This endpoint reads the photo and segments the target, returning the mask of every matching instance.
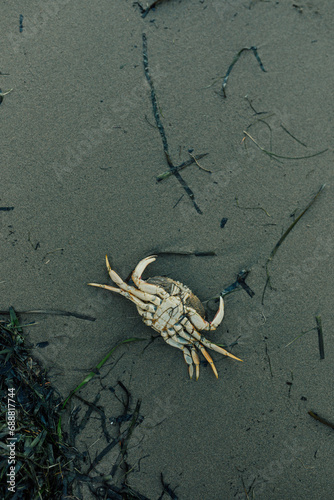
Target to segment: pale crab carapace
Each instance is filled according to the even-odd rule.
[[[103,284],[89,283],[89,285],[106,289],[120,294],[133,302],[136,306],[138,312],[146,325],[150,326],[160,334],[167,344],[182,350],[185,361],[188,365],[190,378],[192,378],[194,371],[193,365],[195,365],[196,379],[198,379],[200,362],[197,350],[201,352],[210,365],[217,379],[218,373],[211,357],[205,347],[237,360],[243,361],[221,347],[207,340],[200,332],[214,330],[221,324],[224,314],[224,300],[220,296],[219,309],[211,322],[206,321],[204,307],[196,295],[186,286],[179,282],[166,277],[159,276],[143,280],[141,276],[148,265],[156,260],[156,256],[152,255],[145,258],[138,263],[131,276],[134,286],[125,283],[116,272],[112,270],[106,255],[106,264],[110,278],[119,288]]]

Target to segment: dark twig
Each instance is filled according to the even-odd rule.
[[[43,314],[54,315],[67,316],[71,316],[80,319],[91,321],[95,321],[97,319],[94,317],[90,316],[72,312],[59,310],[30,310],[28,311],[17,311],[17,314],[21,315],[24,314]],[[2,315],[9,315],[9,311],[0,311],[1,316]]]
[[[320,354],[320,358],[321,360],[325,358],[324,351],[324,343],[323,336],[322,325],[321,316],[319,315],[314,319],[316,319],[318,335],[319,349]]]
[[[167,163],[170,169],[185,191],[192,202],[195,209],[196,209],[197,213],[202,214],[202,212],[200,208],[195,201],[195,197],[194,194],[180,174],[177,169],[172,162],[169,152],[167,138],[160,116],[154,87],[152,79],[150,75],[148,64],[147,42],[147,38],[144,32],[142,36],[143,42],[143,59],[144,69],[145,75],[150,87],[151,93],[151,99],[153,108],[153,112],[158,129],[162,140],[163,146],[164,151]]]
[[[257,115],[261,115],[269,113],[267,112],[269,111],[264,111],[258,112],[254,107],[252,103],[252,99],[251,101],[247,95],[246,94],[245,98],[247,101],[250,107],[256,116]]]
[[[142,6],[138,1],[134,2],[134,4],[138,5],[139,9],[140,9],[142,18],[145,18],[150,11],[150,10],[154,9],[157,5],[163,2],[164,0],[155,0],[154,2],[145,9]],[[167,1],[169,0],[166,0]]]
[[[109,443],[111,438],[106,425],[106,417],[105,412],[102,406],[97,406],[96,402],[97,403],[100,398],[100,394],[99,392],[93,403],[86,400],[77,394],[74,396],[81,401],[89,407],[89,409],[86,414],[81,420],[80,426],[78,428],[80,432],[84,429],[89,420],[90,416],[94,410],[96,412],[100,415],[102,429],[107,442]]]
[[[209,299],[205,301],[203,301],[203,305],[209,310],[213,311],[214,309],[210,304],[211,301],[214,301],[215,305],[218,302],[220,297],[224,298],[227,295],[241,288],[245,290],[248,295],[252,298],[256,293],[249,287],[245,281],[247,277],[251,270],[242,270],[238,273],[236,281],[224,289],[220,294]]]
[[[121,447],[120,454],[121,460],[121,464],[123,461],[125,471],[124,476],[124,480],[123,485],[126,489],[130,487],[127,482],[128,475],[131,470],[129,465],[127,462],[127,452],[130,439],[135,428],[138,425],[143,421],[140,417],[139,412],[141,404],[141,401],[138,399],[130,424],[129,428],[127,429],[127,433],[125,437],[121,439],[120,443]]]
[[[255,293],[248,285],[245,281],[249,273],[249,271],[245,271],[243,270],[238,274],[237,281],[239,285],[243,288],[250,297],[252,299],[255,294]]]
[[[323,190],[326,184],[323,184],[316,194],[309,203],[306,207],[290,226],[288,228],[281,237],[274,247],[265,265],[266,269],[266,273],[267,277],[262,296],[262,304],[263,306],[265,292],[268,285],[271,287],[269,271],[268,270],[268,266],[274,257],[278,249],[288,235],[300,219],[305,214],[315,201],[319,195]]]
[[[308,411],[308,413],[311,417],[330,427],[333,429],[334,429],[334,424],[325,419],[321,417],[316,413],[312,411]]]
[[[119,438],[125,436],[126,432],[125,430],[121,435],[114,439],[99,453],[91,464],[86,473],[87,475],[95,468],[105,455],[107,455],[115,446],[119,444]]]
[[[255,292],[247,285],[245,281],[247,277],[250,272],[250,270],[245,270],[243,269],[238,273],[236,281],[234,282],[223,290],[218,296],[215,296],[204,302],[207,303],[213,300],[217,302],[219,301],[219,296],[224,297],[229,294],[235,291],[241,287],[242,287],[251,298],[255,295]]]
[[[184,196],[184,192],[174,205],[173,208],[174,209],[180,202]]]
[[[197,257],[212,256],[216,256],[216,252],[212,251],[189,251],[185,250],[183,251],[154,251],[153,253],[157,255],[173,255],[188,256],[192,255]]]
[[[168,171],[165,172],[156,177],[158,183],[165,179],[188,166],[189,166],[193,164],[197,162],[196,161],[208,155],[208,153],[203,153],[205,154],[200,154],[196,156],[192,156],[191,159],[188,160],[175,167],[174,167]]]
[[[268,346],[266,340],[267,339],[264,339],[265,345],[265,351],[268,362],[269,367],[270,371],[271,377],[273,377],[273,373],[272,368],[271,361],[268,350]]]
[[[166,492],[170,497],[172,500],[178,500],[178,497],[170,487],[168,483],[165,482],[163,477],[163,473],[161,472],[160,478],[163,489],[162,495],[160,497],[161,499]]]

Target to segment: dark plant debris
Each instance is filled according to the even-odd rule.
[[[159,182],[169,177],[175,173],[195,163],[198,165],[197,161],[208,155],[208,153],[204,153],[196,156],[192,155],[190,159],[181,163],[181,164],[175,167],[171,168],[170,169],[170,170],[163,173],[157,176],[156,180]],[[211,173],[210,171],[207,172]]]
[[[169,255],[190,256],[202,257],[207,256],[215,256],[217,255],[215,251],[209,251],[211,250],[205,251],[192,251],[188,250],[170,251],[162,251],[156,250],[151,252],[153,253],[151,254],[158,255]]]
[[[246,279],[250,272],[250,270],[245,270],[243,269],[238,273],[236,281],[234,282],[222,291],[220,295],[223,297],[233,292],[239,288],[240,287],[242,287],[251,298],[255,295],[255,293],[246,283]],[[215,298],[218,302],[219,296]]]
[[[144,8],[143,7],[140,2],[136,1],[132,4],[134,5],[138,5],[139,8],[141,13],[142,18],[145,18],[149,12],[153,9],[155,9],[156,6],[164,1],[169,1],[167,0],[156,0],[152,2],[146,9]]]
[[[75,393],[95,376],[114,350],[123,344],[138,339],[128,339],[116,345],[98,365],[68,397],[64,403],[49,381],[45,371],[31,356],[30,351],[31,345],[26,341],[18,318],[12,306],[6,315],[7,319],[0,320],[0,387],[1,395],[0,428],[0,499],[5,500],[23,500],[27,498],[34,500],[61,500],[67,498],[83,499],[82,492],[84,484],[96,498],[107,498],[121,500],[149,500],[146,496],[135,490],[127,483],[133,469],[127,461],[128,448],[134,430],[145,419],[140,413],[140,399],[132,412],[132,395],[120,380],[111,391],[123,404],[123,413],[113,418],[113,426],[107,426],[108,419],[103,406],[99,404],[100,391],[91,403]],[[77,449],[76,440],[86,427],[91,418],[100,422],[101,430],[107,444],[91,462],[88,451],[82,453]],[[120,451],[109,475],[103,476],[96,472],[95,468],[99,463],[114,447]],[[87,407],[81,416],[81,406],[74,407],[68,418],[67,432],[60,432],[61,415],[72,395]],[[15,485],[14,492],[9,490],[6,479],[15,456]],[[15,403],[15,431],[7,416],[13,403]],[[123,399],[118,398],[116,394],[117,386],[123,391]],[[121,484],[115,484],[116,471]]]
[[[223,297],[241,288],[247,292],[251,299],[255,294],[255,293],[248,285],[245,281],[251,270],[246,270],[242,269],[238,274],[235,282],[234,282],[223,290],[219,295],[212,297],[203,303],[211,312],[214,308],[210,306],[210,302],[218,303],[220,296]]]
[[[22,33],[23,31],[24,26],[23,23],[24,16],[21,13],[19,16],[19,32]]]
[[[166,492],[172,500],[178,500],[178,498],[174,491],[171,489],[169,484],[164,481],[163,473],[161,472],[160,478],[163,489],[162,493],[159,498],[158,500],[162,500],[163,497]]]
[[[320,358],[322,361],[325,357],[324,350],[324,343],[323,336],[322,323],[321,316],[319,315],[315,317],[317,325],[318,336],[319,348]]]
[[[240,206],[237,196],[235,197],[236,205],[237,207],[243,210],[260,210],[264,212],[268,217],[271,217],[269,213],[262,207],[248,207]]]
[[[24,338],[19,322],[14,311],[11,307],[9,312],[10,318],[9,322],[4,321],[0,323],[0,364],[1,368],[0,389],[2,397],[0,415],[0,482],[0,497],[5,500],[14,498],[21,499],[25,498],[38,499],[61,499],[65,488],[63,480],[70,472],[68,463],[72,461],[76,452],[65,443],[60,443],[57,434],[58,409],[61,401],[60,397],[47,379],[45,370],[31,358],[29,351],[30,346]],[[7,394],[11,394],[10,398],[15,406],[15,429],[13,437],[8,428],[7,413],[11,406],[7,405]],[[15,491],[9,491],[6,478],[12,464],[10,459],[14,457],[15,463]],[[11,456],[9,445],[15,443]],[[72,482],[69,478],[67,484]]]
[[[222,218],[220,224],[220,228],[224,228],[228,220],[227,218]]]
[[[330,422],[322,417],[320,416],[316,413],[312,411],[308,411],[308,413],[311,417],[325,425],[334,429],[334,423]]]
[[[297,223],[313,204],[319,195],[323,190],[326,184],[323,184],[315,195],[306,207],[288,228],[281,237],[274,247],[265,265],[267,277],[262,296],[262,306],[264,303],[264,298],[266,289],[268,285],[272,288],[268,267],[270,262],[272,261],[278,249],[281,245],[285,239]]]
[[[179,172],[180,166],[175,166],[172,161],[169,152],[167,137],[160,117],[158,105],[154,87],[153,82],[149,70],[148,62],[147,43],[147,38],[144,32],[142,36],[143,42],[143,62],[145,75],[151,90],[151,99],[153,108],[153,112],[158,129],[162,140],[164,153],[169,167],[171,172],[176,178],[190,199],[197,213],[202,214],[203,212],[197,204],[195,200],[195,196],[193,192],[190,188]],[[200,158],[195,156],[190,159],[191,163],[194,163]]]
[[[236,282],[244,289],[251,299],[255,294],[255,293],[248,285],[245,281],[250,271],[243,270],[238,274]]]
[[[221,92],[223,98],[227,98],[225,89],[228,81],[229,76],[234,66],[239,59],[242,53],[246,51],[252,51],[255,57],[258,62],[260,67],[263,72],[267,72],[266,71],[258,54],[257,47],[253,46],[249,47],[245,47],[243,48],[237,53],[229,67],[224,77]]]
[[[90,321],[95,321],[96,319],[97,318],[91,316],[78,313],[60,310],[29,310],[27,311],[23,311],[17,312],[18,315],[27,314],[39,314],[54,315],[67,316],[71,316],[80,319]],[[0,315],[9,315],[9,311],[0,311]]]
[[[307,145],[297,138],[282,124],[280,124],[281,128],[291,137],[297,142],[306,148],[307,148]]]
[[[84,379],[69,395],[64,401],[61,406],[61,410],[64,410],[67,404],[73,396],[91,380],[99,373],[99,371],[103,366],[109,359],[116,349],[122,345],[127,343],[141,341],[145,340],[147,339],[133,337],[135,338],[129,338],[122,341],[117,344],[111,349],[108,353],[98,364]],[[61,423],[61,417],[60,415],[58,422],[57,432],[60,440],[62,440]]]
[[[267,150],[258,144],[256,140],[246,131],[244,129],[244,134],[264,153],[268,155],[270,157],[276,159],[298,160],[312,158],[316,156],[318,156],[328,151],[328,148],[312,154],[300,156],[288,156],[277,154],[271,151]]]

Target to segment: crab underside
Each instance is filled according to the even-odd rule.
[[[158,276],[144,280],[140,277],[147,266],[156,260],[156,256],[149,256],[139,262],[131,276],[134,286],[125,283],[116,272],[111,269],[107,255],[106,263],[110,278],[119,288],[101,284],[89,283],[89,285],[106,289],[122,295],[132,301],[136,306],[138,312],[146,325],[150,326],[160,334],[167,344],[182,350],[185,361],[188,365],[190,378],[192,378],[195,364],[196,380],[198,379],[200,362],[197,351],[201,352],[210,365],[218,379],[218,373],[211,357],[205,348],[208,348],[237,360],[242,361],[224,349],[206,339],[200,332],[205,331],[215,330],[222,320],[224,315],[224,304],[221,296],[219,308],[212,322],[206,321],[204,307],[196,295],[186,286],[179,282],[166,277]]]

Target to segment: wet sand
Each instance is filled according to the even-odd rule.
[[[32,343],[48,341],[49,346],[33,350],[49,371],[51,381],[65,397],[118,342],[132,336],[148,339],[119,348],[97,376],[79,394],[91,402],[99,391],[107,418],[121,414],[122,407],[110,387],[121,397],[117,381],[121,380],[131,393],[131,410],[140,398],[143,421],[134,432],[127,456],[132,468],[127,483],[152,500],[161,495],[160,472],[180,499],[332,499],[333,430],[310,418],[309,409],[334,422],[333,399],[332,283],[333,279],[333,148],[333,91],[332,32],[334,9],[330,1],[295,7],[289,2],[165,1],[143,19],[138,7],[129,2],[57,0],[44,3],[34,1],[2,6],[1,91],[13,89],[0,106],[2,147],[1,206],[15,209],[1,212],[1,310],[13,305],[16,310],[57,309],[91,315],[96,321],[49,315],[24,315],[22,320],[39,322],[26,330]],[[232,352],[243,359],[243,364],[213,353],[219,376],[217,381],[209,366],[202,365],[198,382],[189,380],[182,354],[159,339],[148,345],[153,332],[141,322],[134,306],[121,296],[87,286],[88,282],[109,283],[104,257],[107,252],[113,267],[125,279],[140,259],[155,251],[215,251],[216,257],[163,255],[149,267],[145,276],[165,275],[187,284],[204,302],[232,283],[241,269],[252,269],[246,281],[255,293],[253,299],[243,290],[226,297],[223,326],[206,336],[213,341],[228,345],[238,340]],[[168,169],[159,132],[155,126],[150,91],[143,69],[142,32],[147,34],[149,66],[173,163],[189,160],[188,148],[195,154],[210,153],[199,162],[210,174],[193,165],[181,172],[203,214],[198,213],[174,176],[158,184],[155,177]],[[267,259],[278,240],[325,182],[325,189],[282,244],[269,266],[272,288],[267,288],[262,305]],[[93,419],[78,443],[82,451],[88,448],[92,460],[106,444],[98,421]],[[244,52],[231,71],[226,88],[226,100],[220,94],[223,78],[241,48],[256,46],[266,72],[262,71],[252,51]],[[329,149],[324,153],[310,158],[290,159],[268,156],[243,134],[245,129],[262,148],[285,157],[304,157]],[[315,316],[322,317],[325,359],[320,360]],[[96,473],[108,473],[118,455],[116,449],[97,466]],[[91,498],[84,484],[83,498]],[[288,346],[296,337],[313,329]],[[18,30],[21,13],[23,30]]]

